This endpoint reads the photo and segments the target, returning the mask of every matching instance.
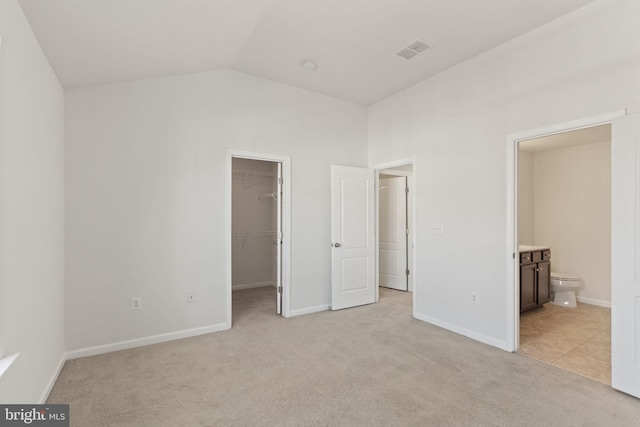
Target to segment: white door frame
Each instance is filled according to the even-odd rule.
[[[416,260],[417,246],[416,241],[417,231],[417,217],[416,213],[417,207],[417,201],[416,197],[417,191],[417,162],[416,157],[411,157],[403,159],[379,164],[374,167],[375,173],[375,195],[376,199],[375,206],[375,266],[376,288],[376,303],[379,299],[379,193],[379,175],[382,170],[391,169],[411,164],[412,166],[411,181],[412,179],[409,195],[411,206],[411,217],[412,223],[409,229],[408,241],[410,245],[411,255],[411,270],[409,279],[411,283],[413,302],[413,318],[417,314],[416,304],[418,292],[416,268]]]
[[[283,304],[282,317],[290,317],[291,309],[290,287],[291,255],[291,157],[271,154],[234,150],[228,149],[226,155],[226,187],[225,210],[226,260],[226,274],[227,322],[228,326],[232,327],[232,158],[239,158],[282,163],[283,188],[282,203],[282,226],[283,236],[282,259],[282,281],[283,291],[282,296]]]
[[[553,125],[516,133],[507,136],[507,202],[506,210],[507,228],[506,262],[507,280],[505,291],[507,298],[506,316],[507,322],[507,350],[514,352],[519,348],[519,306],[520,302],[519,279],[518,232],[517,187],[518,145],[520,141],[587,128],[609,123],[614,119],[626,115],[626,109],[613,112]],[[612,287],[616,285],[612,282]]]

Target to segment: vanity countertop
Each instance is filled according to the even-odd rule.
[[[519,245],[519,252],[528,252],[546,250],[551,249],[551,247],[550,246],[532,245]]]

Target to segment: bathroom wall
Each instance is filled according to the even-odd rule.
[[[611,265],[610,261],[611,245],[611,142],[605,142],[535,153],[533,165],[534,186],[534,244],[552,245],[552,270],[577,275],[583,278],[584,287],[577,292],[580,301],[598,305],[610,306],[611,296]]]
[[[234,158],[232,164],[234,170],[254,171],[272,173],[272,176],[233,173],[232,180],[232,285],[234,289],[253,287],[260,285],[275,285],[276,279],[276,247],[272,244],[276,236],[265,233],[276,230],[277,208],[276,201],[272,198],[260,198],[260,196],[275,192],[277,188],[277,163],[238,158]]]
[[[520,150],[518,154],[518,232],[519,244],[531,245],[534,241],[534,223],[533,219],[534,211],[534,167],[534,153]]]

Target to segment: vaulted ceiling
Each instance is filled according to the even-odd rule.
[[[36,36],[62,84],[67,88],[146,78],[222,69],[231,69],[324,94],[367,105],[374,103],[452,66],[583,6],[593,0],[239,0],[19,0]],[[422,40],[433,47],[409,60],[394,54],[415,40]],[[317,66],[313,71],[302,66],[309,59]]]

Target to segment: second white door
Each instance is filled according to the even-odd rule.
[[[612,328],[612,387],[636,397],[640,397],[640,114],[614,119],[612,130],[612,233],[611,237],[612,259],[611,269],[612,273],[612,308],[611,312]]]
[[[379,179],[379,286],[406,291],[408,290],[408,274],[407,251],[408,247],[407,206],[407,177],[387,177]]]

